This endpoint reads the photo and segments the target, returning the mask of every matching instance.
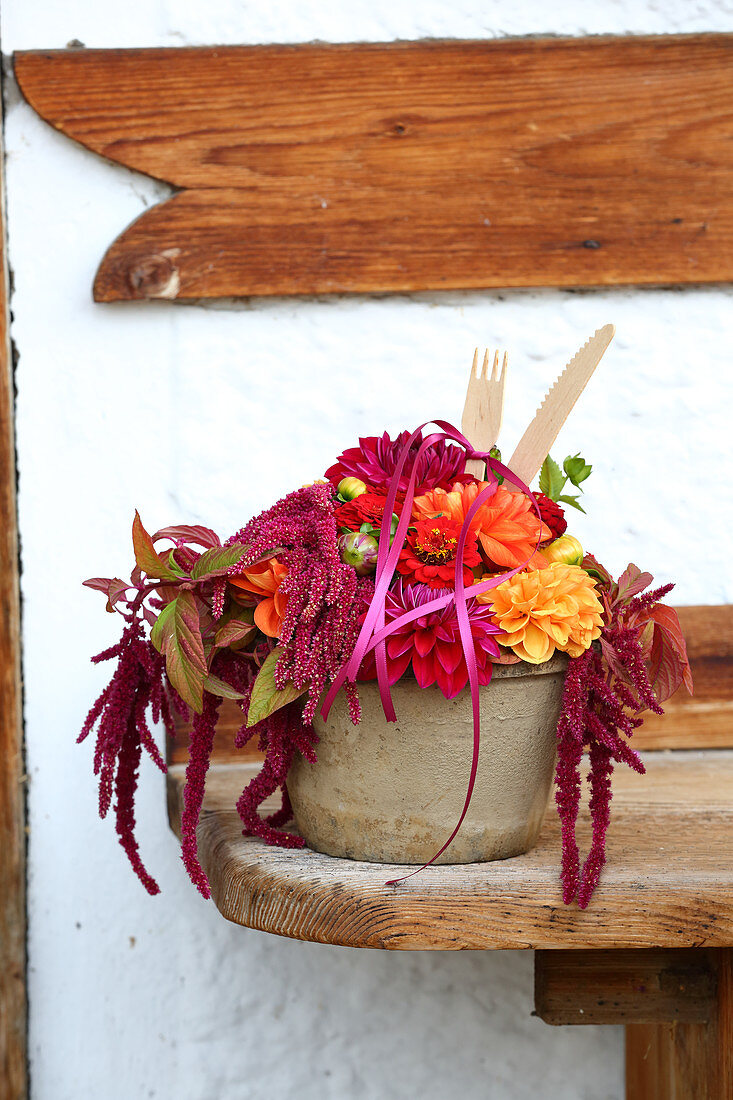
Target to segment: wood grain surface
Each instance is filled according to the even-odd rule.
[[[714,952],[698,948],[678,949],[667,949],[596,951],[538,950],[535,955],[535,1012],[544,1022],[553,1025],[574,1025],[685,1022],[706,1023],[714,1016],[717,986]]]
[[[293,938],[350,946],[403,950],[446,950],[512,948],[623,948],[727,946],[733,944],[733,751],[647,753],[647,776],[620,769],[616,777],[612,819],[607,842],[608,862],[588,910],[563,906],[559,885],[560,836],[554,807],[549,808],[538,845],[526,855],[495,863],[429,868],[397,888],[384,885],[397,874],[393,867],[332,858],[306,850],[292,851],[269,847],[252,838],[243,838],[234,802],[257,764],[215,765],[209,775],[204,813],[199,829],[199,853],[218,907],[227,920]],[[176,764],[168,773],[169,810],[173,827],[178,829],[184,768]],[[587,851],[589,831],[585,820],[578,829],[581,848]]]
[[[727,949],[706,953],[714,962],[717,980],[717,992],[710,1020],[706,1023],[633,1024],[626,1027],[626,1100],[730,1100],[733,1095],[733,950]]]
[[[13,371],[9,332],[9,290],[6,245],[4,170],[0,168],[0,517],[0,575],[4,579],[0,591],[0,1100],[21,1100],[27,1095],[26,1038],[27,1005],[26,1001],[25,808],[23,749],[18,543],[15,488],[16,484]],[[0,165],[4,164],[2,142],[0,138]]]
[[[145,213],[110,246],[94,282],[95,299],[176,298],[498,287],[700,283],[733,278],[733,83],[730,78],[733,34],[681,36],[422,42],[178,49],[45,51],[15,54],[15,70],[22,92],[35,110],[58,130],[109,159],[172,183],[180,193]]]
[[[691,698],[683,688],[666,702],[664,716],[647,714],[643,726],[634,734],[633,745],[640,749],[691,748],[733,748],[733,604],[677,608],[693,671],[695,694]],[[216,734],[213,758],[218,763],[235,763],[245,759],[262,759],[254,742],[242,750],[234,749],[234,735],[242,720],[241,711],[235,702],[224,701]],[[168,745],[170,763],[185,763],[188,758],[189,725],[179,722],[176,739]]]

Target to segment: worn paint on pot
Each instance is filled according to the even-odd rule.
[[[465,801],[473,750],[473,724],[470,692],[466,689],[450,701],[435,687],[421,690],[413,679],[404,678],[393,689],[397,722],[386,722],[375,681],[358,685],[363,714],[360,725],[352,726],[343,694],[337,698],[325,723],[319,716],[313,724],[320,738],[315,766],[298,754],[290,770],[287,783],[297,826],[310,848],[326,854],[373,862],[419,864],[431,859],[454,830]],[[559,653],[543,665],[496,665],[491,684],[480,690],[481,744],[478,774],[470,808],[457,836],[437,863],[466,863],[503,859],[528,851],[536,842],[545,812],[554,769],[556,736],[567,658]]]

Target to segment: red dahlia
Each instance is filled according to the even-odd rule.
[[[397,571],[412,581],[418,581],[434,588],[455,588],[455,561],[462,524],[445,516],[434,518],[419,521],[409,531],[397,565]],[[481,564],[477,549],[475,532],[468,536],[464,547],[463,562],[463,577],[465,586],[474,583],[471,567]]]
[[[383,520],[384,507],[386,502],[386,492],[368,487],[367,491],[350,501],[337,505],[335,511],[336,521],[339,528],[346,528],[352,531],[358,531],[362,524],[366,522],[377,528],[381,528]],[[405,497],[405,493],[398,493],[395,506],[398,514]]]
[[[338,461],[324,473],[335,487],[343,477],[354,476],[374,487],[387,487],[394,473],[398,459],[411,433],[404,431],[393,441],[386,431],[381,437],[363,437],[359,439],[359,446],[347,449],[339,457]],[[471,476],[465,473],[465,452],[458,446],[449,446],[442,438],[429,446],[419,460],[417,472],[416,496],[438,487],[449,489],[457,481],[464,483],[471,481]],[[400,490],[406,490],[411,472],[421,441],[413,441],[399,484]]]
[[[536,493],[535,495],[541,515],[542,520],[551,530],[553,540],[563,535],[567,528],[567,523],[564,517],[564,510],[560,505],[542,493]]]
[[[425,688],[435,683],[448,699],[455,697],[468,683],[468,672],[458,624],[455,602],[451,601],[446,607],[426,614],[398,628],[386,641],[387,678],[390,685],[395,684],[410,666],[420,687]],[[500,651],[495,636],[501,631],[492,621],[493,609],[471,597],[466,603],[478,673],[478,683],[485,686],[491,679],[492,661],[498,660]],[[409,611],[423,605],[443,593],[421,584],[409,585],[399,580],[387,594],[385,604],[385,621],[388,625]],[[365,680],[375,679],[377,674],[374,652],[370,650],[362,665],[358,679]]]

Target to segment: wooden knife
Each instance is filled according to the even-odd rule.
[[[507,466],[529,486],[538,473],[556,438],[614,335],[616,326],[607,324],[595,332],[570,361],[544,398],[534,418],[520,440]],[[512,491],[520,491],[507,480],[505,486]]]

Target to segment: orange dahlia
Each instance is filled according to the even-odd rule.
[[[535,552],[536,544],[552,539],[552,532],[538,517],[529,498],[524,493],[512,493],[501,485],[477,511],[471,526],[487,559],[501,567],[514,568],[525,563],[538,569],[546,564],[540,553]],[[413,516],[417,518],[434,517],[441,514],[462,524],[471,506],[480,492],[488,486],[488,482],[474,481],[465,485],[457,483],[448,491],[438,488],[416,497],[413,503]]]
[[[287,605],[287,598],[279,592],[279,588],[288,571],[286,566],[279,562],[277,558],[271,558],[247,568],[242,574],[229,577],[230,584],[237,588],[261,597],[255,608],[254,619],[256,625],[266,636],[275,638],[279,637],[282,621]]]
[[[505,634],[496,639],[528,663],[539,664],[548,661],[556,648],[578,658],[600,636],[602,624],[602,605],[595,590],[596,582],[579,566],[555,562],[548,567],[519,574],[477,599],[493,605],[494,621]]]

